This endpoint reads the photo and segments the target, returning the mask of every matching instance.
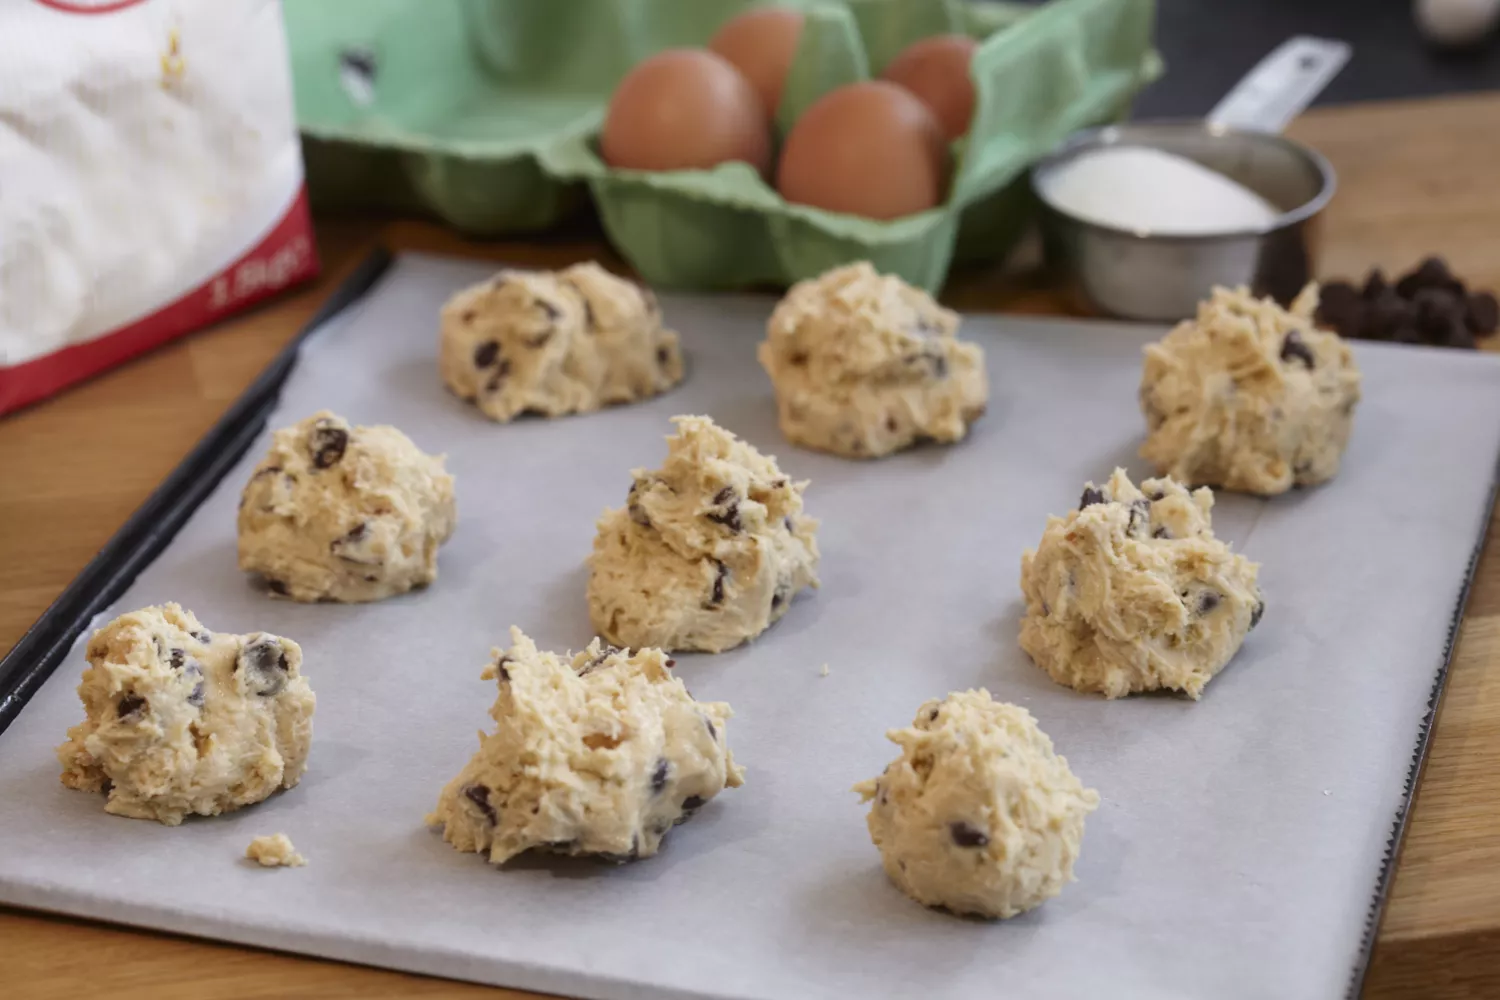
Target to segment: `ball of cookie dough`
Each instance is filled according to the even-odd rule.
[[[984,413],[988,397],[988,381],[981,347],[957,339],[958,316],[897,277],[879,275],[868,262],[859,262],[794,285],[773,312],[757,356],[773,382],[782,432],[793,443],[851,458],[875,458],[924,442],[952,443],[964,438],[970,425]]]
[[[1257,583],[1258,565],[1233,552],[1211,532],[1212,492],[1204,487],[1191,492],[1172,479],[1147,479],[1138,490],[1119,468],[1103,488],[1087,484],[1076,511],[1050,518],[1038,547],[1022,555],[1021,585],[1027,605],[1019,639],[1023,650],[1059,684],[1113,698],[1136,692],[1169,689],[1199,698],[1206,684],[1226,665],[1261,618],[1265,606]]]
[[[389,426],[353,427],[336,415],[324,410],[296,425],[276,432],[270,449],[243,490],[238,518],[240,569],[260,575],[271,593],[301,601],[365,602],[381,599],[431,584],[437,577],[437,551],[453,532],[456,518],[452,476],[444,472],[444,457],[424,454],[401,431]]]
[[[1162,473],[1185,483],[1267,495],[1326,481],[1337,473],[1360,395],[1361,378],[1350,349],[1338,335],[1317,330],[1312,319],[1318,304],[1317,286],[1309,285],[1287,311],[1269,299],[1255,299],[1244,289],[1215,288],[1209,301],[1200,304],[1196,319],[1181,323],[1161,341],[1147,346],[1139,399],[1150,431],[1140,453]]]
[[[449,389],[495,421],[506,422],[525,412],[554,417],[650,398],[676,385],[683,378],[684,366],[676,332],[664,328],[655,297],[646,289],[612,275],[590,261],[559,272],[505,272],[456,294],[441,310],[440,371]]]
[[[668,438],[668,458],[658,471],[635,470],[625,505],[601,516],[591,558],[587,596],[593,627],[609,641],[631,647],[657,646],[671,650],[724,651],[755,637],[785,614],[798,591],[817,586],[816,520],[802,513],[805,482],[792,482],[774,461],[703,416],[673,417],[678,433]]]
[[[494,650],[482,677],[498,681],[499,693],[490,713],[498,725],[494,733],[481,735],[479,751],[443,790],[427,824],[441,827],[445,840],[461,851],[479,852],[497,865],[531,849],[623,862],[656,855],[668,830],[687,819],[725,788],[740,786],[743,776],[726,745],[726,721],[733,714],[726,703],[696,702],[670,669],[674,664],[660,649],[620,650],[594,640],[586,650],[568,658],[541,650],[514,626],[509,651]]]
[[[189,814],[212,816],[259,802],[279,789],[295,787],[306,768],[316,697],[301,672],[302,650],[292,640],[264,633],[241,635],[210,632],[192,613],[173,603],[124,614],[93,634],[87,648],[88,665],[78,689],[87,718],[68,731],[68,740],[57,749],[64,786],[107,795],[106,812],[176,826]]]
[[[1098,808],[1098,793],[1084,787],[1025,708],[993,700],[984,689],[958,693],[922,704],[911,727],[886,734],[903,751],[880,776],[855,786],[863,801],[874,802],[866,821],[891,881],[918,902],[966,915],[1008,919],[1056,896],[1073,877],[1087,814]]]

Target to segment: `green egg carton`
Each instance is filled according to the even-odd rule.
[[[610,240],[647,281],[665,288],[710,289],[782,286],[858,258],[927,289],[937,289],[953,260],[998,259],[1012,247],[1033,215],[1025,171],[1069,132],[1123,116],[1135,94],[1162,71],[1151,42],[1155,0],[1055,0],[1040,7],[955,0],[780,0],[805,10],[807,20],[775,119],[781,135],[815,99],[837,86],[876,75],[907,44],[935,33],[964,32],[981,41],[972,65],[978,100],[970,133],[955,145],[955,171],[945,205],[888,223],[790,204],[746,164],[731,163],[709,170],[652,173],[611,169],[600,159],[595,143],[610,93],[633,64],[660,49],[704,44],[720,25],[759,0],[285,0],[298,108],[314,205],[430,211],[461,230],[481,235],[533,232],[554,226],[591,195]]]

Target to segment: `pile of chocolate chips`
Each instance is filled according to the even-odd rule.
[[[1463,282],[1451,273],[1443,259],[1431,256],[1391,285],[1378,268],[1371,270],[1361,289],[1346,280],[1322,284],[1316,320],[1346,337],[1463,348],[1475,348],[1475,338],[1493,335],[1500,324],[1500,305],[1492,292],[1469,292]]]

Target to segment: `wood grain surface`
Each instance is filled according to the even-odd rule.
[[[319,242],[326,274],[313,285],[228,323],[185,339],[0,422],[0,650],[12,645],[377,240],[399,249],[424,249],[550,267],[590,258],[624,269],[592,234],[533,243],[469,243],[423,222],[319,219]],[[1500,527],[1492,516],[1491,544],[1485,550],[1382,925],[1365,996],[1379,999],[1500,997],[1500,774],[1500,557],[1493,539]],[[1437,250],[1473,284],[1500,289],[1500,94],[1324,109],[1303,116],[1289,132],[1321,150],[1339,170],[1340,191],[1328,211],[1322,266],[1324,277],[1360,275],[1372,264],[1396,271]],[[309,997],[381,996],[521,998],[522,994],[0,908],[1,992],[10,997],[55,998],[105,994],[126,998]],[[1036,275],[1007,275],[998,268],[955,276],[943,298],[958,309],[1057,314],[1063,307]]]

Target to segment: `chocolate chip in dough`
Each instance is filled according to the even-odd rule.
[[[264,581],[267,590],[274,594],[283,596],[287,596],[289,592],[287,585],[283,582],[277,579],[267,577]]]
[[[660,793],[665,787],[669,775],[670,763],[664,758],[659,758],[651,776],[651,788],[654,793]]]
[[[204,631],[195,631],[190,633],[197,642],[206,645],[211,644],[212,640],[211,633]]]
[[[711,738],[717,743],[718,738],[718,732],[712,720],[704,716],[704,722],[707,730]]]
[[[186,654],[184,649],[178,648],[174,648],[170,650],[169,664],[172,669],[181,669],[186,661]]]
[[[349,442],[349,431],[325,419],[317,422],[310,431],[308,439],[308,447],[315,469],[326,469],[338,463],[344,455]]]
[[[1200,594],[1196,611],[1197,615],[1202,616],[1206,616],[1215,610],[1219,605],[1221,601],[1221,597],[1217,592],[1211,591],[1205,591]]]
[[[712,585],[711,596],[705,607],[712,609],[721,605],[725,597],[725,585],[729,572],[727,565],[722,562],[716,560],[716,574]]]
[[[579,676],[586,676],[603,665],[612,656],[621,652],[620,648],[607,643],[602,643],[598,653],[579,670]]]
[[[1249,628],[1253,629],[1258,625],[1262,618],[1264,613],[1265,607],[1264,601],[1258,601],[1252,612]]]
[[[498,818],[496,810],[490,801],[490,789],[485,785],[476,783],[465,786],[462,793],[480,812],[491,826],[497,824]]]
[[[510,656],[506,654],[501,654],[497,659],[495,663],[495,668],[497,675],[502,682],[510,682],[511,676],[505,665],[513,661]]]
[[[280,693],[286,685],[289,674],[289,663],[280,642],[274,637],[266,636],[254,640],[243,647],[236,660],[235,669],[244,671],[247,685],[258,697],[272,697]]]
[[[545,315],[549,322],[555,322],[562,314],[561,310],[553,303],[545,299],[537,298],[535,302]],[[585,305],[585,309],[588,311],[587,298],[580,293],[580,297],[583,301]],[[589,325],[592,326],[592,314],[589,310]]]
[[[1105,497],[1102,491],[1096,488],[1090,484],[1086,487],[1081,496],[1079,503],[1079,508],[1080,511],[1090,506],[1108,502]]]
[[[116,706],[118,716],[121,720],[140,714],[147,704],[144,697],[131,693],[122,696]]]
[[[498,391],[511,371],[511,363],[509,359],[501,359],[494,373],[490,378],[485,387],[486,392],[493,394]]]
[[[685,798],[682,804],[682,810],[685,816],[694,813],[704,805],[706,800],[700,796],[695,795]]]
[[[956,821],[949,824],[950,836],[957,846],[967,848],[981,848],[987,846],[990,842],[989,836],[981,830],[964,821]]]
[[[1130,506],[1127,528],[1127,534],[1134,536],[1150,527],[1151,511],[1150,502],[1144,498],[1135,500]]]
[[[709,520],[727,527],[731,531],[737,533],[743,530],[739,512],[739,499],[732,487],[726,486],[717,492],[712,502],[716,506],[723,506],[725,510],[712,512],[705,515]]]
[[[1170,531],[1166,526],[1162,525],[1154,529],[1151,536],[1156,539],[1170,539],[1173,537]]]
[[[1309,371],[1316,367],[1316,357],[1313,351],[1306,343],[1300,331],[1291,329],[1285,336],[1280,352],[1280,359],[1285,363],[1290,363],[1294,359],[1302,362]]]
[[[476,368],[485,369],[493,365],[499,357],[501,344],[497,340],[491,339],[480,343],[473,351],[473,362]]]

